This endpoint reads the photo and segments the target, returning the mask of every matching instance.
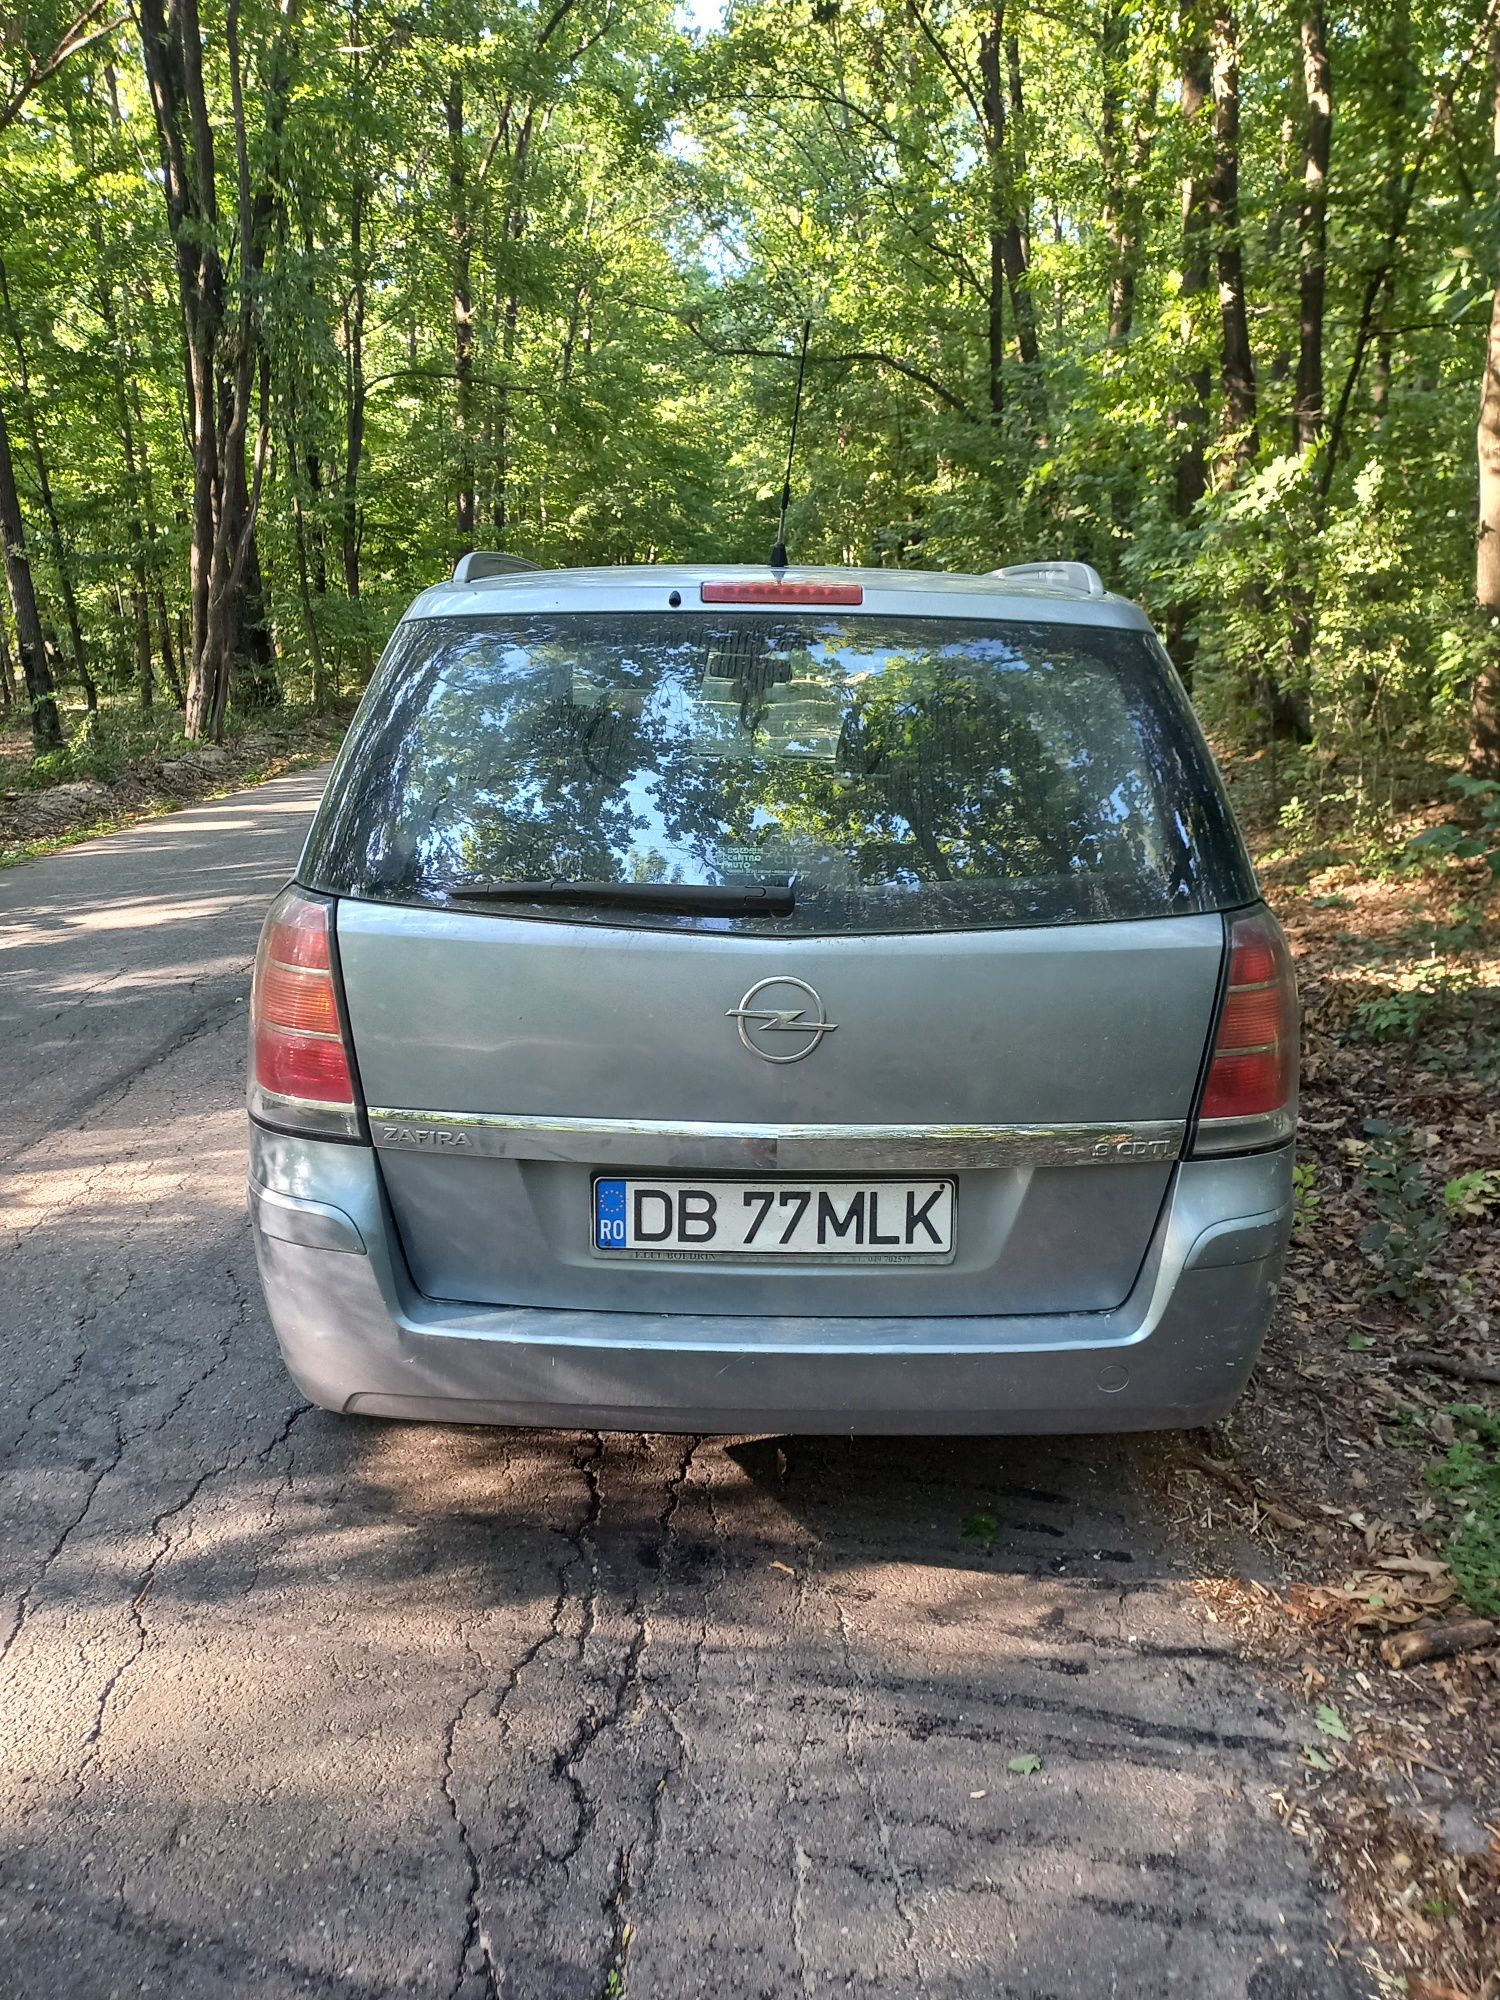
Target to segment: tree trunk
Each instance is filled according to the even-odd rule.
[[[0,295],[16,359],[21,415],[58,578],[70,640],[75,674],[83,690],[89,715],[98,714],[98,691],[90,670],[69,556],[55,500],[32,395],[29,362],[19,324],[12,305],[5,262],[0,257]]]
[[[142,707],[151,708],[154,695],[154,673],[141,493],[142,488],[133,417],[127,385],[127,352],[109,278],[105,271],[102,226],[96,209],[91,217],[97,263],[96,302],[110,346],[111,375],[115,393],[116,413],[127,491],[126,533],[129,544],[132,580],[131,605],[135,637],[135,666]]]
[[[251,521],[246,531],[240,623],[232,641],[231,652],[245,664],[240,693],[245,706],[264,709],[279,705],[284,697],[277,671],[277,657],[255,525]],[[250,502],[247,494],[241,500],[241,518],[248,519]]]
[[[1101,37],[1102,84],[1099,147],[1104,173],[1103,229],[1110,249],[1107,300],[1107,346],[1117,348],[1128,342],[1133,328],[1143,229],[1143,186],[1154,140],[1159,89],[1155,81],[1132,101],[1128,140],[1125,128],[1126,86],[1130,78],[1133,12],[1116,0],[1105,19]]]
[[[1379,282],[1371,337],[1367,343],[1373,350],[1370,387],[1373,424],[1378,433],[1387,420],[1395,360],[1395,344],[1391,329],[1395,316],[1395,252],[1410,201],[1409,165],[1413,100],[1420,87],[1420,73],[1414,60],[1411,0],[1394,0],[1382,22],[1385,70],[1390,82],[1382,95],[1383,141],[1386,163],[1384,204],[1391,219],[1390,254]]]
[[[11,653],[3,618],[0,618],[0,711],[9,714],[16,705],[17,691]]]
[[[213,130],[208,114],[202,74],[202,40],[196,0],[139,0],[143,59],[158,130],[164,195],[174,247],[184,334],[184,358],[193,464],[189,581],[191,626],[184,727],[190,739],[204,735],[216,704],[219,661],[208,657],[210,600],[217,524],[221,512],[218,387],[215,356],[224,325],[224,276],[218,245],[218,213]]]
[[[1011,156],[1015,182],[1023,187],[1027,186],[1029,170],[1026,137],[1025,103],[1019,37],[1013,32],[1007,37],[1006,46],[1009,98]],[[1028,271],[1031,251],[1029,215],[1022,206],[1017,217],[1022,252]]]
[[[363,189],[357,182],[351,204],[351,294],[345,316],[346,436],[340,495],[340,551],[347,597],[356,602],[360,595],[360,541],[358,496],[364,444],[366,389],[363,355],[365,296],[362,237]]]
[[[1003,416],[1006,398],[1004,372],[1005,330],[1005,268],[1000,227],[992,205],[988,236],[989,258],[986,304],[986,347],[989,415],[992,424],[998,424]]]
[[[310,583],[308,549],[303,507],[300,492],[293,486],[294,531],[298,561],[299,583],[312,669],[312,692],[314,709],[319,713],[324,713],[328,705],[327,679]]]
[[[300,406],[294,377],[286,385],[285,439],[287,475],[293,514],[294,543],[297,559],[298,583],[312,671],[313,706],[320,714],[327,707],[327,677],[313,595],[326,595],[326,578],[319,578],[310,553],[312,544],[307,525],[303,483],[305,477],[310,492],[316,499],[320,470],[316,452],[307,449],[301,436]]]
[[[182,710],[186,698],[174,655],[163,577],[164,566],[158,550],[153,480],[147,429],[143,421],[135,378],[121,368],[122,442],[128,439],[133,446],[138,480],[133,489],[138,498],[131,517],[143,543],[137,552],[142,556],[141,581],[147,599],[148,619],[154,614],[162,671],[175,706]],[[123,344],[117,360],[131,353],[128,311],[128,291],[122,291],[120,325]]]
[[[1033,371],[1040,357],[1035,312],[1029,285],[1028,233],[1016,199],[1016,180],[1007,137],[1007,88],[1020,95],[1019,53],[1014,72],[1008,68],[1003,5],[996,5],[981,34],[979,52],[981,91],[982,136],[988,172],[989,288],[987,326],[991,417],[997,417],[1005,403],[1000,368],[1003,359],[1004,293],[1009,294],[1020,360]]]
[[[134,632],[135,664],[139,701],[142,708],[149,711],[154,705],[155,680],[152,641],[148,601],[144,588],[134,582],[131,592],[131,618]]]
[[[1133,318],[1135,276],[1133,265],[1122,130],[1122,88],[1129,48],[1131,15],[1117,0],[1106,11],[1101,34],[1101,60],[1102,76],[1099,144],[1104,174],[1103,229],[1110,253],[1107,301],[1107,344],[1114,349],[1128,338]]]
[[[1018,351],[1023,364],[1034,371],[1040,359],[1035,305],[1030,289],[1029,218],[1021,190],[1024,183],[1015,128],[1006,123],[1004,110],[999,134],[1003,190],[1006,212],[1002,244],[1013,317],[1016,325]],[[1022,102],[1022,81],[1018,41],[1012,36],[1007,43],[1007,77],[1012,111]],[[994,79],[995,103],[1001,106],[998,65]],[[1039,401],[1039,382],[1033,391],[1033,402]],[[1003,20],[1003,10],[997,10],[997,23]]]
[[[1298,215],[1299,277],[1299,337],[1291,448],[1300,455],[1312,451],[1325,425],[1323,353],[1327,250],[1326,207],[1332,128],[1331,80],[1322,0],[1309,0],[1300,27],[1303,74],[1302,194]],[[1290,546],[1287,553],[1286,598],[1288,618],[1289,690],[1275,689],[1271,703],[1273,715],[1279,710],[1295,735],[1305,739],[1310,735],[1309,672],[1316,636],[1317,604],[1316,543]]]
[[[252,196],[239,38],[240,0],[228,0],[223,24],[234,148],[238,309],[230,319],[221,249],[213,134],[203,77],[203,43],[196,0],[139,0],[142,50],[160,143],[163,191],[176,254],[194,467],[191,555],[192,647],[183,728],[189,738],[221,735],[236,651],[249,634],[262,665],[272,657],[263,608],[249,588],[260,570],[254,548],[254,523],[268,437],[268,394],[262,354],[261,417],[255,488],[247,485],[245,459],[259,342],[258,285],[267,251],[299,0],[279,0],[280,26],[261,87],[269,158],[266,179]]]
[[[204,638],[189,687],[184,733],[190,738],[221,738],[235,663],[247,631],[247,568],[253,525],[244,462],[256,361],[250,287],[257,268],[238,34],[239,0],[230,0],[226,10],[225,54],[228,68],[236,165],[235,183],[240,275],[238,312],[221,316],[219,338],[211,351],[210,374],[218,402],[218,448],[214,485],[217,504],[212,536]]]
[[[1179,521],[1187,522],[1207,490],[1206,435],[1212,373],[1199,345],[1198,302],[1209,290],[1211,281],[1211,240],[1207,196],[1205,112],[1210,100],[1212,72],[1208,36],[1201,22],[1188,15],[1182,52],[1180,96],[1187,167],[1181,186],[1181,297],[1186,365],[1182,377],[1182,399],[1176,410],[1178,445],[1173,484],[1173,510]],[[1192,685],[1195,646],[1189,629],[1195,604],[1185,596],[1168,606],[1163,637],[1185,683]]]
[[[1332,129],[1331,80],[1322,0],[1312,0],[1300,24],[1305,106],[1301,205],[1299,213],[1299,342],[1292,447],[1300,453],[1312,448],[1322,431],[1324,418],[1323,349],[1327,251],[1326,205]]]
[[[1006,48],[1006,9],[996,5],[980,37],[980,109],[984,115],[984,157],[990,171],[990,273],[996,271],[996,251],[1010,297],[1010,311],[1016,323],[1016,347],[1026,367],[1036,366],[1038,347],[1026,241],[1029,235],[1016,196],[1016,176],[1008,142],[1006,91],[1020,96],[1020,52],[1016,52],[1016,68],[1010,70]]]
[[[344,318],[345,338],[346,410],[345,456],[340,489],[340,550],[347,596],[354,602],[360,597],[360,542],[358,497],[364,442],[366,391],[363,348],[366,303],[363,232],[365,188],[357,177],[351,196],[350,231],[351,288]]]
[[[503,379],[496,396],[492,461],[491,516],[497,548],[503,548],[512,517],[510,489],[511,439],[511,402],[508,386],[508,366],[515,353],[519,318],[520,302],[518,294],[512,290],[507,296],[502,313],[502,359],[507,365],[507,378]]]
[[[1201,170],[1196,156],[1202,151],[1202,129],[1211,89],[1212,68],[1208,40],[1200,29],[1182,53],[1181,102],[1190,162],[1181,189],[1181,296],[1184,301],[1185,333],[1190,355],[1196,344],[1195,303],[1211,286],[1211,238],[1207,177]],[[1178,411],[1178,426],[1182,441],[1176,468],[1175,510],[1179,518],[1187,519],[1207,488],[1206,440],[1211,374],[1206,360],[1192,356],[1185,377],[1186,398]]]
[[[512,276],[501,314],[501,382],[496,401],[494,446],[493,519],[498,547],[502,547],[513,513],[509,488],[510,480],[512,407],[509,387],[517,353],[521,299]],[[503,234],[507,263],[513,273],[516,247],[521,243],[527,228],[526,184],[535,122],[535,108],[528,104],[518,132],[511,162]]]
[[[173,652],[170,620],[164,592],[159,580],[154,587],[153,598],[157,624],[158,644],[165,676],[175,704],[181,710],[185,705],[185,692]]]
[[[17,643],[30,710],[33,745],[39,754],[61,747],[63,739],[25,541],[25,534],[10,448],[3,401],[0,401],[0,538],[17,635]]]
[[[1468,767],[1477,776],[1500,778],[1500,286],[1498,282],[1494,293],[1482,382],[1477,439],[1479,499],[1475,596],[1487,630],[1488,652],[1471,697]],[[1491,60],[1495,81],[1494,144],[1497,182],[1500,182],[1500,36],[1498,32],[1491,42]]]
[[[367,390],[364,363],[364,334],[366,310],[366,205],[370,192],[365,172],[362,135],[355,133],[356,150],[350,193],[349,237],[350,283],[343,314],[345,362],[345,452],[339,491],[340,552],[347,597],[356,602],[360,595],[360,536],[358,498],[363,452]],[[360,0],[353,0],[350,13],[355,87],[362,85],[362,11]]]
[[[1498,284],[1494,296],[1485,360],[1478,429],[1479,514],[1476,567],[1476,598],[1487,627],[1489,651],[1472,694],[1468,764],[1475,774],[1500,778],[1500,491],[1500,288]]]
[[[1006,220],[1002,238],[1002,251],[1013,315],[1016,323],[1018,351],[1023,364],[1034,370],[1039,362],[1039,344],[1034,305],[1029,282],[1029,264],[1025,251],[1021,223],[1013,208]]]
[[[1394,341],[1390,324],[1395,309],[1394,288],[1394,272],[1388,273],[1380,294],[1373,345],[1374,358],[1371,370],[1371,412],[1373,429],[1378,433],[1383,429],[1388,415],[1394,367]]]
[[[1231,473],[1254,459],[1258,450],[1256,389],[1246,301],[1239,201],[1239,45],[1237,20],[1229,0],[1215,0],[1212,40],[1214,112],[1214,164],[1208,190],[1208,209],[1213,228],[1221,320],[1221,378]]]
[[[155,683],[144,513],[145,482],[142,478],[136,442],[136,419],[129,386],[136,367],[130,341],[128,289],[123,289],[118,307],[109,269],[100,203],[89,199],[89,229],[94,251],[93,280],[95,305],[108,342],[109,363],[126,491],[125,524],[131,572],[130,617],[134,648],[134,666],[140,704],[148,710],[154,705]],[[103,66],[110,132],[118,154],[124,146],[123,121],[115,69],[107,60]],[[99,161],[91,127],[74,130],[74,147],[87,161],[92,179],[113,161]]]
[[[458,453],[457,476],[456,538],[461,553],[473,547],[475,530],[475,480],[472,437],[472,371],[473,349],[472,292],[472,220],[469,212],[462,79],[455,74],[450,79],[445,106],[449,147],[448,159],[454,370],[454,426]]]

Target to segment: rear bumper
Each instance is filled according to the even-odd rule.
[[[285,1137],[253,1128],[249,1203],[268,1308],[289,1370],[310,1400],[341,1412],[462,1422],[696,1432],[1035,1433],[1194,1427],[1224,1416],[1243,1387],[1269,1322],[1291,1220],[1291,1150],[1180,1165],[1134,1291],[1115,1312],[981,1318],[748,1318],[460,1306],[429,1301],[412,1288],[385,1211],[373,1154],[361,1147]]]

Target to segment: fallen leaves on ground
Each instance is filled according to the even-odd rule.
[[[1500,1652],[1475,1616],[1475,1547],[1485,1560],[1487,1528],[1473,1518],[1493,1476],[1465,1410],[1496,1411],[1500,1364],[1500,901],[1473,870],[1400,867],[1405,836],[1448,806],[1436,796],[1371,840],[1310,832],[1295,846],[1279,831],[1258,770],[1230,772],[1268,892],[1293,944],[1305,1016],[1297,1226],[1276,1323],[1247,1394],[1228,1423],[1185,1444],[1170,1475],[1184,1526],[1216,1574],[1198,1585],[1207,1612],[1275,1672],[1305,1716],[1298,1771],[1277,1808],[1292,1830],[1315,1842],[1339,1881],[1351,1934],[1368,1948],[1382,1990],[1426,2000],[1500,2000]],[[1381,1655],[1441,1626],[1467,1643],[1452,1655],[1402,1667]]]

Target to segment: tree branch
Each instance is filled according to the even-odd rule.
[[[391,383],[407,379],[452,382],[456,377],[453,367],[406,367],[368,378],[365,385],[367,393]],[[510,395],[539,395],[545,392],[538,387],[505,382],[484,375],[471,373],[467,379],[474,385],[504,392]]]
[[[1353,351],[1323,449],[1316,493],[1319,526],[1326,513],[1349,408],[1376,330],[1375,322],[1380,295],[1396,260],[1407,225],[1415,192],[1432,146],[1449,115],[1459,86],[1486,44],[1500,14],[1500,0],[1490,0],[1467,52],[1436,90],[1431,112],[1418,146],[1404,175],[1385,237],[1379,263],[1369,275],[1358,318]]]
[[[967,74],[955,61],[947,48],[930,25],[916,0],[909,0],[910,10],[921,32],[968,103],[980,128],[984,128],[986,122],[980,101]]]
[[[122,14],[102,24],[99,20],[110,0],[92,0],[90,4],[78,15],[49,55],[39,60],[27,54],[25,72],[8,97],[0,102],[0,132],[14,121],[30,96],[73,56],[111,35],[128,21],[128,14]]]
[[[979,421],[966,402],[931,374],[882,349],[854,349],[832,354],[808,352],[807,365],[835,366],[868,363],[888,369],[926,388],[948,408],[971,422]],[[722,358],[761,358],[787,361],[794,358],[783,349],[736,345],[722,346],[715,343],[686,314],[673,314],[706,350]]]

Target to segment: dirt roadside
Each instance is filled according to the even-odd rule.
[[[1307,1710],[1302,1780],[1276,1802],[1287,1826],[1319,1851],[1380,1989],[1420,2000],[1493,2000],[1500,1991],[1500,913],[1485,863],[1412,865],[1405,842],[1454,810],[1453,794],[1388,820],[1377,838],[1288,830],[1258,805],[1254,772],[1235,787],[1265,885],[1295,950],[1305,1018],[1297,1225],[1280,1315],[1245,1399],[1225,1426],[1179,1443],[1166,1484],[1180,1524],[1200,1557],[1203,1606]]]
[[[237,726],[222,745],[184,742],[175,732],[175,713],[126,733],[107,714],[96,742],[91,744],[74,733],[69,752],[58,756],[56,770],[36,771],[29,734],[13,726],[0,731],[0,868],[226,793],[332,758],[347,727],[348,713],[320,716],[291,707]]]

